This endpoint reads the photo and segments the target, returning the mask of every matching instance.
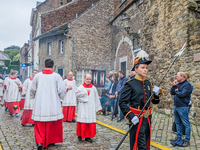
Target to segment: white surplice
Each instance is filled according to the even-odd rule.
[[[30,93],[30,97],[31,99],[35,99],[33,111],[32,115],[32,119],[35,121],[45,121],[43,122],[50,121],[54,121],[59,120],[63,118],[61,103],[60,99],[63,99],[65,95],[66,91],[63,81],[60,75],[56,73],[48,74],[43,74],[43,72],[36,74],[32,82]]]
[[[5,81],[6,87],[6,91],[5,89],[6,93],[4,98],[6,101],[7,102],[16,102],[21,100],[21,98],[20,91],[18,85],[14,82],[17,81],[20,85],[21,87],[22,85],[21,81],[17,78],[13,79],[14,78],[9,78]]]
[[[25,100],[24,109],[28,110],[32,110],[34,105],[34,99],[31,99],[30,97],[30,93],[32,82],[33,81],[29,78],[25,80],[23,86],[22,95],[26,95],[25,98]]]
[[[92,88],[86,88],[82,85],[81,85],[77,88],[76,95],[77,97],[79,102],[78,103],[78,109],[77,118],[77,122],[86,123],[96,123],[96,112],[97,112],[102,109],[98,94],[97,90],[93,85]],[[88,90],[90,90],[90,94],[88,95],[87,89]]]
[[[72,88],[72,90],[68,90],[65,95],[64,100],[62,102],[62,106],[76,106],[76,95],[75,93],[77,89],[76,82],[75,80],[69,81],[67,78],[66,80],[65,78],[64,83],[67,90],[67,87],[71,86]]]

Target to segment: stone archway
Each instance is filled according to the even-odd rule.
[[[116,51],[115,58],[114,66],[114,70],[121,70],[121,68],[120,67],[122,62],[126,62],[126,70],[130,70],[133,66],[134,58],[135,58],[133,50],[133,45],[131,39],[125,36],[122,36],[122,38],[119,43]]]

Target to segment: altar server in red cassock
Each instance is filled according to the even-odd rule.
[[[31,99],[30,96],[30,91],[32,83],[32,81],[34,77],[37,73],[38,72],[37,70],[33,70],[32,73],[32,77],[29,78],[25,80],[24,84],[23,85],[22,95],[26,95],[25,97],[25,101],[23,113],[21,118],[22,120],[21,124],[24,126],[26,124],[32,124],[33,126],[34,122],[31,118],[32,116],[32,112],[34,104],[34,99]]]
[[[42,150],[40,149],[45,148],[50,144],[63,142],[63,128],[62,123],[63,115],[62,110],[61,103],[60,99],[63,99],[65,95],[66,91],[66,89],[64,85],[63,80],[59,74],[53,72],[52,70],[54,65],[54,61],[50,59],[46,59],[48,60],[45,60],[45,70],[40,73],[36,74],[32,82],[30,94],[30,99],[35,99],[34,106],[32,114],[32,118],[34,121],[35,139],[36,143],[38,146],[38,150]]]
[[[67,88],[66,92],[67,91],[63,101],[62,102],[63,110],[63,114],[64,116],[63,121],[71,122],[75,122],[75,118],[76,102],[76,97],[75,93],[77,89],[76,82],[73,78],[73,74],[74,73],[70,72],[69,71],[68,78],[64,80],[65,87]]]
[[[10,74],[11,74],[11,77],[6,80],[5,83],[3,83],[6,93],[5,101],[7,102],[7,106],[9,110],[9,116],[11,116],[15,115],[15,117],[19,117],[19,101],[21,100],[20,91],[21,89],[22,91],[22,85],[21,81],[17,78],[18,74],[18,71],[13,70]],[[16,111],[13,106],[15,105],[16,107]]]
[[[89,142],[93,142],[94,141],[90,138],[94,138],[96,134],[96,112],[97,112],[102,109],[98,94],[97,89],[91,84],[92,76],[91,74],[86,74],[85,78],[85,82],[77,88],[76,95],[77,97],[79,102],[78,104],[77,123],[77,132],[78,140],[80,141],[85,138],[85,140]]]

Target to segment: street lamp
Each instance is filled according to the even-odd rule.
[[[128,17],[127,18],[126,13],[124,13],[124,16],[121,20],[123,24],[124,28],[129,36],[131,36],[138,39],[137,40],[138,42],[139,35],[138,37],[138,33],[130,33],[130,17]]]

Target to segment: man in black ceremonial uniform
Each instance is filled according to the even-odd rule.
[[[151,103],[156,104],[158,104],[160,100],[159,96],[160,98],[159,91],[163,91],[158,89],[160,88],[156,86],[153,87],[150,81],[146,79],[145,80],[147,73],[148,69],[148,65],[152,62],[148,60],[144,57],[137,57],[134,62],[134,66],[132,70],[132,71],[136,71],[136,75],[134,79],[128,80],[125,85],[120,98],[119,103],[120,108],[125,117],[129,120],[129,122],[130,126],[133,122],[134,125],[130,132],[130,149],[133,150],[150,150],[150,143],[151,123]],[[149,98],[152,93],[153,92],[155,93],[150,102],[149,102],[139,118],[137,116]]]

